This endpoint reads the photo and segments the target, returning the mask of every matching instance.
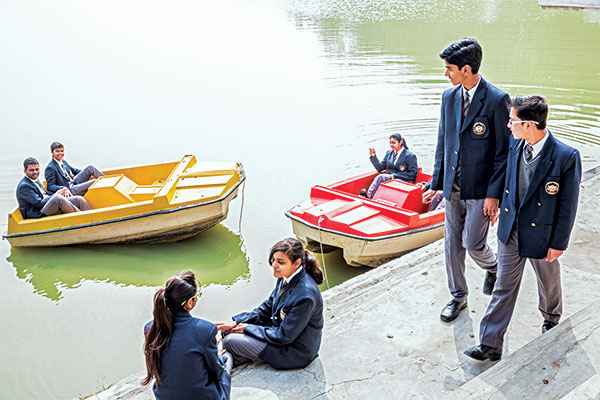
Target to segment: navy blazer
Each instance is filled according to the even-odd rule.
[[[44,198],[43,194],[40,188],[26,176],[22,178],[17,187],[16,194],[19,208],[24,219],[45,217],[45,215],[41,213],[41,210],[50,199],[52,194],[47,191],[44,193],[50,197]]]
[[[380,162],[376,155],[371,157],[370,160],[373,165],[378,172],[381,172],[387,169],[388,173],[393,174],[395,179],[399,179],[411,183],[415,183],[418,175],[418,167],[416,155],[405,148],[398,158],[397,162],[394,164],[393,160],[394,156],[394,150],[389,150],[387,151],[382,162]]]
[[[323,316],[323,301],[318,285],[303,269],[293,278],[281,295],[283,278],[278,279],[276,286],[269,298],[253,311],[241,313],[232,318],[238,323],[248,323],[243,333],[267,343],[266,347],[258,357],[276,369],[285,369],[304,368],[317,357],[320,346],[324,321]]]
[[[48,164],[45,169],[45,177],[47,184],[47,190],[52,193],[56,193],[56,192],[64,187],[69,188],[69,179],[64,173],[57,161],[53,157]],[[71,167],[63,158],[62,162],[65,168],[71,175],[71,180],[82,171],[78,169],[73,167]]]
[[[510,134],[507,124],[509,117],[508,101],[509,95],[488,83],[481,77],[465,120],[461,127],[462,104],[463,102],[462,85],[446,90],[442,96],[441,112],[431,189],[443,191],[444,198],[449,199],[456,173],[460,152],[460,191],[461,199],[478,199],[491,198],[500,199],[503,187],[508,141]]]
[[[507,243],[515,222],[518,230],[519,256],[538,259],[546,257],[548,249],[566,250],[574,223],[578,204],[579,188],[582,172],[580,155],[577,150],[555,139],[548,130],[548,138],[541,151],[539,160],[521,204],[517,204],[518,200],[518,167],[524,140],[512,140],[507,160],[505,189],[500,206],[500,215],[497,236],[503,243]]]
[[[215,325],[207,321],[192,317],[188,311],[180,311],[173,314],[173,329],[170,341],[166,348],[162,351],[160,359],[160,385],[154,384],[153,389],[156,398],[160,400],[177,399],[191,399],[226,400],[230,398],[231,376],[226,370],[222,359],[218,354],[218,349],[215,337],[217,330]],[[144,333],[148,332],[153,321],[149,321],[145,326]]]

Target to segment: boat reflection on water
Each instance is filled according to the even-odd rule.
[[[165,244],[105,245],[68,246],[57,248],[12,248],[11,253],[7,260],[15,267],[18,277],[33,285],[35,293],[57,302],[62,298],[65,290],[79,287],[86,280],[107,282],[127,286],[144,286],[157,287],[162,286],[167,279],[183,269],[193,270],[203,286],[211,284],[232,285],[236,280],[249,278],[249,260],[243,248],[240,236],[219,224],[209,230],[183,241]]]

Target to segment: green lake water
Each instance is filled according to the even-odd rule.
[[[299,0],[195,2],[121,1],[22,1],[0,3],[0,133],[3,139],[3,155],[0,161],[0,212],[5,216],[16,206],[15,187],[22,175],[22,159],[35,155],[44,167],[50,159],[49,144],[56,139],[66,144],[66,159],[79,168],[91,162],[101,168],[174,160],[191,153],[201,160],[242,161],[248,178],[223,223],[189,240],[165,245],[85,246],[45,249],[12,249],[6,240],[0,242],[0,399],[62,399],[88,395],[144,367],[141,349],[143,324],[152,318],[152,296],[167,278],[185,268],[193,269],[205,286],[203,296],[193,315],[219,322],[238,312],[252,308],[268,295],[275,283],[266,259],[270,245],[293,233],[284,212],[308,196],[311,185],[326,184],[371,170],[367,149],[374,146],[383,155],[389,134],[400,131],[426,173],[432,170],[441,92],[450,87],[438,54],[449,42],[466,35],[478,38],[485,52],[480,74],[511,95],[538,93],[546,96],[551,107],[549,127],[556,136],[581,150],[585,170],[600,163],[600,12],[541,10],[534,0],[423,0],[419,1]],[[340,250],[325,256],[330,286],[367,271],[345,265]],[[6,216],[0,222],[5,233]]]

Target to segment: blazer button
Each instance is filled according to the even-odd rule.
[[[455,170],[455,167],[453,165],[452,170]]]
[[[542,204],[538,202],[537,204],[540,208],[542,205]]]
[[[453,153],[458,154],[458,152],[456,151]]]
[[[537,226],[536,225],[536,224],[532,222],[531,225],[533,227]]]
[[[505,190],[506,194],[509,194],[509,190]]]
[[[509,209],[507,208],[504,209],[505,212],[509,212]]]

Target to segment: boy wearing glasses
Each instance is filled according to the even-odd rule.
[[[512,101],[508,126],[512,132],[506,168],[506,180],[501,204],[498,231],[498,279],[489,305],[480,325],[480,345],[466,350],[465,354],[477,360],[499,360],[502,354],[503,339],[514,309],[526,260],[529,259],[537,277],[539,300],[539,309],[544,319],[542,326],[542,334],[557,325],[562,313],[561,287],[559,258],[566,250],[576,214],[581,176],[581,159],[577,150],[555,139],[546,126],[548,108],[545,99],[539,95],[517,97]]]
[[[496,280],[497,258],[487,243],[489,223],[497,217],[499,199],[502,193],[509,132],[506,126],[509,95],[482,79],[478,72],[482,58],[482,48],[474,38],[464,38],[451,43],[439,54],[445,63],[445,74],[455,87],[447,90],[443,93],[434,168],[430,189],[423,193],[423,202],[428,203],[441,189],[446,200],[445,223],[445,259],[449,289],[453,299],[441,310],[440,319],[445,322],[453,321],[467,305],[468,288],[465,275],[466,252],[486,273],[483,289],[484,294],[491,294]]]

